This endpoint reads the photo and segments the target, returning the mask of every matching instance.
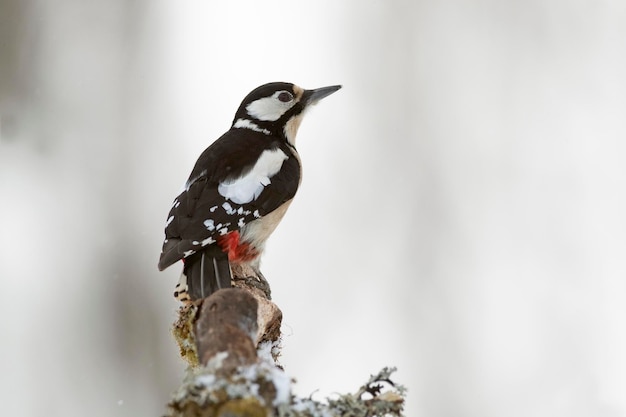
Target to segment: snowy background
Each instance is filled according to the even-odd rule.
[[[156,268],[167,210],[201,151],[228,128],[240,100],[257,85],[282,79],[310,88],[341,83],[345,87],[307,114],[297,139],[305,168],[303,184],[283,223],[270,241],[263,268],[284,316],[284,366],[298,381],[295,392],[303,396],[352,391],[384,365],[398,365],[397,381],[408,386],[407,417],[626,416],[626,2],[605,0],[347,1],[110,1],[102,2],[1,0],[0,9],[0,386],[4,414],[14,416],[159,416],[185,370],[169,331],[177,306],[171,294],[179,273],[179,265],[159,274]]]

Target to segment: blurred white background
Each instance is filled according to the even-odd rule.
[[[201,151],[228,128],[239,102],[253,87],[277,79],[312,88],[341,83],[345,87],[309,113],[297,138],[305,169],[302,188],[284,221],[270,241],[263,268],[284,315],[284,366],[298,381],[295,392],[303,396],[355,391],[368,375],[389,364],[400,367],[395,379],[408,387],[407,417],[626,416],[626,2],[605,0],[345,1],[110,1],[102,2],[1,0],[0,11],[0,379],[3,414],[14,416],[159,416],[185,369],[169,331],[177,306],[171,294],[181,268],[177,265],[160,274],[156,268],[167,210]]]

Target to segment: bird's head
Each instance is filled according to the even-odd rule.
[[[295,147],[295,137],[305,111],[320,100],[340,89],[340,85],[326,87],[310,90],[306,90],[291,83],[275,82],[257,87],[244,98],[235,116],[233,123],[233,128],[247,128],[268,134],[283,136],[291,145]]]

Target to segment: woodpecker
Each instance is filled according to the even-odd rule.
[[[290,83],[274,82],[257,87],[243,99],[235,115],[230,129],[206,149],[199,157],[182,191],[174,200],[166,220],[165,236],[158,266],[161,271],[182,259],[184,267],[175,296],[182,301],[201,299],[220,289],[231,286],[231,264],[246,263],[258,272],[260,258],[267,240],[283,217],[298,189],[301,178],[301,163],[295,144],[296,134],[306,110],[318,101],[340,89],[340,85],[307,90]]]

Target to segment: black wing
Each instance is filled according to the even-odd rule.
[[[293,152],[286,143],[277,138],[247,129],[235,129],[229,131],[203,152],[197,162],[182,193],[175,199],[167,219],[165,231],[165,239],[158,267],[162,270],[185,257],[208,245],[214,244],[219,236],[241,228],[246,224],[272,212],[294,196],[298,188],[300,176],[300,164]],[[250,172],[261,155],[266,150],[280,150],[287,155],[279,170],[252,201],[239,204],[222,196],[218,189],[220,183],[236,180]]]

